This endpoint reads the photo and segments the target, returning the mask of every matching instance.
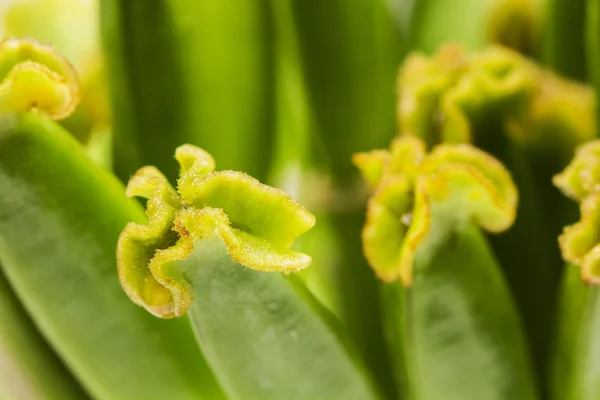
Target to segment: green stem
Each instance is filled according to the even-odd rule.
[[[395,364],[395,375],[400,386],[409,397],[426,400],[443,398],[472,399],[537,399],[536,383],[531,372],[528,351],[515,305],[492,251],[478,227],[494,233],[505,231],[513,224],[519,196],[508,170],[489,154],[469,145],[438,145],[427,155],[424,140],[406,135],[393,141],[389,150],[379,150],[355,155],[354,160],[374,192],[368,202],[366,221],[362,234],[365,255],[378,277],[387,282],[399,282],[404,288],[389,286],[383,287],[387,335]]]
[[[600,375],[598,367],[598,354],[600,354],[599,340],[600,334],[600,294],[596,286],[588,286],[582,281],[579,269],[572,265],[568,265],[564,276],[557,328],[557,333],[554,356],[552,382],[552,398],[556,400],[588,400],[597,399],[600,395]]]
[[[376,399],[380,398],[360,362],[350,349],[338,323],[293,276],[286,277],[279,273],[259,273],[234,262],[221,240],[196,242],[193,254],[178,267],[187,270],[193,285],[194,301],[188,313],[199,341],[224,388],[232,399],[247,400],[311,399],[315,398],[348,400]]]
[[[415,259],[415,281],[411,287],[395,291],[388,289],[384,301],[388,315],[396,320],[387,326],[393,330],[388,335],[395,340],[395,348],[399,350],[399,371],[405,374],[404,387],[410,398],[427,399],[454,398],[464,400],[537,399],[536,391],[523,334],[514,304],[499,267],[490,248],[480,230],[472,222],[457,227],[443,240],[418,252]]]

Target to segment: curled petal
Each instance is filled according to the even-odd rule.
[[[422,149],[425,144],[417,145],[414,138],[406,137],[395,140],[378,185],[368,203],[366,223],[362,235],[364,251],[367,259],[378,277],[386,282],[401,279],[404,285],[410,285],[413,280],[413,262],[416,252],[431,239],[466,221],[473,220],[489,232],[500,232],[509,228],[514,221],[518,198],[517,191],[509,173],[496,159],[469,145],[440,145],[431,153],[398,151],[398,149]]]
[[[425,154],[425,143],[419,138],[409,136],[405,136],[392,142],[390,150],[376,150],[366,153],[358,153],[354,155],[352,159],[354,164],[358,167],[363,177],[372,191],[375,191],[380,183],[383,176],[397,173],[401,173],[407,176],[413,176],[417,170]]]
[[[232,225],[255,236],[263,238],[279,245],[289,247],[297,237],[309,230],[315,223],[314,217],[292,198],[281,190],[262,184],[257,180],[241,172],[227,171],[212,172],[201,179],[190,179],[193,184],[185,185],[180,182],[179,193],[186,204],[198,209],[209,207],[222,209],[228,216]]]
[[[431,182],[436,180],[441,182],[452,181],[461,187],[451,193],[464,193],[464,204],[469,206],[454,210],[456,214],[464,212],[476,217],[479,224],[485,229],[491,232],[500,232],[506,230],[513,224],[518,200],[518,193],[509,172],[498,160],[488,154],[469,145],[439,145],[429,156],[422,166],[423,173],[437,178]],[[442,192],[444,191],[431,189],[435,192]],[[468,185],[470,189],[464,190]],[[478,193],[479,189],[484,190]]]
[[[215,163],[212,157],[203,150],[190,145],[184,145],[177,149],[176,156],[181,168],[181,175],[176,192],[161,173],[153,167],[142,168],[130,181],[127,190],[127,195],[147,198],[148,225],[129,223],[121,234],[118,247],[118,265],[121,284],[131,299],[155,315],[164,318],[176,317],[184,314],[192,302],[193,272],[186,271],[180,262],[189,258],[199,241],[205,244],[216,238],[224,243],[229,255],[235,262],[258,271],[269,272],[293,272],[307,267],[311,261],[310,256],[289,249],[294,240],[313,226],[315,222],[314,216],[283,192],[263,184],[243,173],[228,171],[214,172]]]
[[[207,152],[202,149],[192,145],[182,145],[176,149],[175,157],[180,165],[180,176],[179,185],[185,186],[193,184],[194,179],[203,177],[207,174],[214,171],[216,167],[215,159]]]
[[[153,277],[148,267],[157,250],[168,248],[177,241],[177,236],[173,229],[173,221],[180,204],[177,194],[163,174],[154,167],[149,166],[141,169],[131,178],[126,190],[126,194],[131,197],[137,196],[148,199],[146,213],[148,217],[148,224],[129,222],[119,237],[117,252],[118,258],[118,275],[122,286],[134,303],[143,306],[155,315],[165,318],[175,316],[170,300],[171,296],[169,291]]]
[[[390,282],[399,279],[400,252],[407,231],[412,221],[413,201],[411,193],[411,186],[408,180],[402,176],[387,176],[370,199],[367,206],[366,221],[362,234],[363,247],[365,254],[376,274],[381,280]]]
[[[453,85],[463,72],[466,66],[466,58],[461,48],[455,45],[445,45],[434,58],[427,58],[419,53],[409,56],[400,72],[398,82],[398,93],[397,116],[400,133],[418,136],[424,140],[429,148],[439,141],[437,134],[441,117],[439,110],[440,99],[445,91]]]
[[[353,155],[352,160],[355,165],[360,171],[363,178],[366,182],[371,190],[375,190],[379,184],[384,173],[389,167],[390,155],[388,151],[382,150],[376,150],[366,153],[358,153]]]
[[[563,257],[567,261],[577,265],[584,266],[587,255],[600,243],[600,195],[596,194],[588,197],[581,202],[580,207],[580,211],[581,217],[579,222],[573,225],[566,227],[563,233],[559,238],[559,242]]]
[[[566,195],[576,200],[580,201],[592,194],[600,192],[600,141],[593,141],[580,146],[576,151],[575,157],[569,165],[559,174],[554,177],[554,184]]]
[[[505,113],[508,107],[519,109],[530,94],[534,90],[536,74],[531,65],[523,61],[516,53],[498,47],[494,47],[480,55],[472,58],[468,69],[443,95],[440,102],[441,124],[441,141],[445,143],[468,143],[473,140],[471,130],[472,122],[490,115]]]
[[[554,182],[566,195],[574,199],[580,203],[580,221],[573,225],[566,227],[559,239],[559,243],[563,257],[567,261],[581,267],[582,277],[585,281],[591,284],[600,284],[600,139],[583,145],[578,148],[575,157],[565,170],[555,177]]]
[[[55,51],[52,47],[40,44],[30,39],[5,39],[0,44],[0,110],[18,111],[27,111],[34,108],[38,109],[54,119],[61,119],[66,117],[74,110],[80,99],[79,86],[75,71],[68,61]]]
[[[514,139],[543,149],[547,147],[564,151],[595,136],[595,97],[590,88],[557,77],[539,68],[526,58],[511,50],[498,46],[491,47],[477,54],[465,54],[458,46],[445,46],[435,56],[428,58],[418,54],[409,56],[399,74],[399,99],[397,110],[399,133],[417,136],[423,139],[429,148],[440,143],[469,143],[477,140],[473,136],[473,127],[482,122],[490,120],[503,125],[505,132]]]
[[[578,144],[583,143],[596,137],[596,97],[592,88],[585,85],[561,79],[548,72],[539,72],[538,77],[538,82],[521,119],[507,121],[507,133],[514,139],[520,142],[533,145],[544,150],[548,148],[561,150],[571,156],[571,152]]]

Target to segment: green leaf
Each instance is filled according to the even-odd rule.
[[[0,398],[25,400],[48,399],[82,400],[89,398],[62,362],[44,340],[31,321],[3,275],[0,273],[0,328]]]
[[[438,143],[472,143],[500,159],[511,172],[521,194],[521,200],[514,226],[504,234],[491,238],[491,243],[508,279],[524,319],[540,377],[544,375],[547,363],[548,331],[552,325],[553,309],[562,266],[555,240],[563,226],[573,220],[575,209],[551,186],[551,177],[563,168],[577,145],[596,136],[596,129],[594,117],[595,98],[591,88],[556,77],[517,53],[500,47],[491,47],[478,53],[466,54],[456,46],[445,46],[433,58],[416,54],[409,56],[400,73],[398,118],[400,133],[422,137],[430,147]]]
[[[233,399],[279,399],[283,398],[374,399],[379,397],[364,369],[348,347],[343,332],[303,286],[281,274],[294,272],[307,267],[311,261],[310,256],[289,249],[294,240],[315,225],[314,216],[282,191],[265,185],[242,173],[230,171],[214,171],[215,160],[202,149],[189,145],[177,148],[176,157],[181,167],[177,192],[172,188],[165,177],[154,167],[143,167],[130,180],[127,191],[129,195],[147,198],[148,224],[129,223],[122,233],[118,247],[118,266],[121,283],[131,299],[159,317],[170,318],[188,312],[199,341],[227,394]]]
[[[492,251],[478,228],[471,224],[466,224],[449,233],[445,240],[421,251],[415,260],[415,282],[410,288],[403,288],[397,283],[388,285],[384,292],[384,301],[389,318],[389,335],[401,352],[397,367],[408,398],[429,399],[434,400],[442,398],[498,400],[496,399],[538,399],[517,312]]]
[[[556,327],[551,379],[552,399],[561,400],[590,400],[598,398],[600,394],[600,376],[597,365],[598,361],[597,355],[600,350],[597,346],[600,333],[600,306],[597,287],[586,284],[581,278],[581,273],[577,266],[570,264],[566,268],[562,286]]]
[[[388,335],[395,356],[397,376],[409,398],[437,399],[447,396],[459,399],[536,399],[537,395],[523,333],[516,309],[497,262],[477,225],[488,231],[497,233],[508,229],[514,220],[517,202],[516,188],[507,170],[496,159],[469,145],[439,145],[426,155],[423,140],[408,136],[394,140],[389,151],[380,150],[356,155],[355,161],[370,184],[373,192],[367,207],[367,220],[362,235],[364,253],[378,277],[387,282],[400,281],[405,288],[384,288]]]
[[[314,398],[363,400],[379,398],[362,365],[346,343],[337,321],[322,308],[302,284],[293,278],[274,273],[258,273],[232,261],[222,241],[213,241],[197,242],[193,255],[185,263],[193,274],[194,300],[189,315],[199,340],[215,372],[232,399],[310,399]]]
[[[248,172],[260,177],[266,173],[269,129],[268,103],[270,94],[266,16],[265,3],[252,0],[216,1],[210,0],[187,1],[175,0],[149,2],[142,0],[127,1],[109,0],[101,2],[101,27],[111,92],[115,137],[115,168],[118,175],[126,181],[142,165],[156,165],[172,180],[178,175],[172,160],[172,149],[183,143],[201,145],[215,155],[225,167]]]
[[[129,220],[143,221],[142,211],[124,196],[122,187],[114,177],[93,164],[76,141],[58,125],[35,112],[14,114],[5,112],[0,119],[0,255],[4,272],[27,311],[44,336],[93,397],[100,399],[195,399],[199,398],[218,399],[222,397],[195,343],[191,330],[186,319],[168,322],[156,320],[128,300],[118,284],[114,253],[119,233]]]
[[[597,285],[600,283],[600,233],[598,229],[600,218],[600,194],[599,190],[600,174],[600,141],[596,140],[580,146],[570,164],[560,174],[555,177],[554,182],[563,193],[577,202],[580,208],[580,221],[565,228],[563,234],[558,238],[563,257],[568,263],[563,282],[554,352],[553,373],[553,398],[569,400],[585,400],[598,398],[600,394],[600,377],[597,354],[600,350],[597,345],[600,334],[600,299]]]

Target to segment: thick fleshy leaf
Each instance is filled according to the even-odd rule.
[[[225,242],[232,258],[243,265],[261,271],[274,271],[293,272],[307,267],[312,259],[308,256],[289,249],[295,239],[314,225],[314,217],[290,197],[280,190],[269,187],[242,173],[231,171],[214,172],[215,163],[211,156],[203,150],[190,145],[185,145],[177,148],[176,155],[181,167],[177,193],[171,186],[166,178],[155,167],[144,167],[133,176],[127,188],[128,195],[147,198],[148,224],[130,223],[121,235],[118,246],[118,265],[121,284],[132,300],[157,316],[167,318],[184,315],[192,301],[191,287],[178,270],[169,267],[170,261],[185,259],[191,254],[196,240],[208,239],[215,235]]]
[[[179,268],[186,268],[194,277],[194,299],[189,314],[199,340],[224,388],[233,399],[332,399],[380,399],[362,365],[340,332],[341,328],[297,279],[276,273],[257,273],[233,261],[224,249],[224,242],[214,241],[198,243],[192,256]]]
[[[595,96],[589,87],[562,79],[549,73],[516,52],[500,47],[491,47],[478,53],[466,54],[454,45],[441,49],[436,56],[426,57],[417,54],[409,57],[400,73],[398,111],[399,133],[407,135],[415,135],[424,139],[430,147],[440,143],[462,143],[469,142],[496,157],[510,170],[519,189],[521,199],[514,226],[504,234],[491,238],[491,244],[506,274],[524,320],[540,377],[544,375],[548,357],[548,331],[553,325],[553,308],[560,279],[562,264],[555,240],[565,224],[572,222],[576,211],[551,184],[551,177],[565,167],[578,144],[595,137],[597,129],[595,123]]]
[[[121,289],[117,277],[114,253],[119,233],[129,220],[143,221],[143,214],[123,193],[123,188],[115,178],[92,163],[75,140],[59,126],[45,117],[31,112],[15,114],[5,113],[0,119],[0,253],[3,264],[3,270],[31,317],[52,346],[94,398],[109,399],[221,398],[217,387],[196,345],[187,321],[158,321],[131,303]]]
[[[563,282],[554,352],[552,393],[554,399],[576,400],[589,400],[597,398],[600,394],[600,375],[598,365],[598,360],[600,337],[600,308],[598,288],[600,281],[600,234],[598,230],[600,218],[600,141],[596,140],[580,146],[573,160],[562,173],[555,177],[554,182],[565,195],[575,200],[580,205],[580,221],[566,228],[560,237],[559,242],[563,257],[568,263]]]
[[[176,157],[181,166],[177,192],[172,188],[164,176],[152,167],[142,168],[130,181],[127,193],[147,198],[148,225],[131,223],[122,231],[118,248],[118,267],[122,285],[132,300],[158,317],[168,318],[188,313],[200,343],[228,396],[233,399],[308,399],[324,397],[330,399],[375,399],[380,397],[360,361],[355,355],[339,325],[298,281],[281,273],[290,273],[307,267],[312,260],[309,256],[289,249],[294,240],[314,225],[314,217],[284,192],[262,184],[247,175],[231,171],[214,171],[215,162],[208,153],[189,144],[176,149]]]
[[[565,272],[558,311],[559,315],[556,326],[551,379],[552,399],[559,400],[588,400],[597,399],[600,394],[600,376],[597,356],[600,352],[598,346],[600,335],[600,299],[597,286],[591,286],[581,280],[581,274],[576,265],[568,264]]]
[[[567,261],[577,265],[581,268],[582,280],[592,284],[600,284],[600,233],[599,228],[600,212],[600,142],[596,140],[581,146],[577,151],[576,155],[570,165],[560,174],[555,177],[554,182],[565,194],[578,202],[580,206],[580,221],[573,225],[566,227],[559,239],[559,242],[563,257]]]
[[[381,150],[357,155],[356,160],[358,165],[372,182],[372,163],[369,158],[388,161],[377,169],[383,171],[367,207],[367,219],[362,237],[366,257],[380,279],[391,282],[400,278],[405,286],[410,286],[413,279],[413,260],[417,251],[423,244],[437,240],[429,237],[444,235],[444,229],[437,219],[449,224],[472,220],[490,232],[500,232],[507,229],[514,222],[517,199],[517,193],[508,171],[494,158],[468,145],[439,145],[427,156],[422,140],[412,137],[404,137],[395,140],[385,158]]]
[[[362,237],[365,254],[378,277],[387,282],[401,281],[384,287],[384,303],[390,346],[394,351],[396,373],[406,396],[422,399],[438,399],[444,397],[460,399],[536,399],[536,387],[530,368],[529,357],[518,315],[499,266],[477,226],[495,233],[508,229],[514,220],[517,201],[517,191],[509,173],[496,159],[469,145],[440,145],[427,155],[422,139],[408,136],[394,140],[389,152],[379,151],[357,155],[355,161],[374,187],[367,209],[367,219]]]
[[[408,289],[397,283],[387,284],[383,292],[383,300],[386,308],[388,337],[398,353],[395,366],[406,397],[427,400],[447,399],[486,400],[538,399],[523,333],[515,306],[494,256],[483,235],[474,224],[458,224],[441,239],[417,251],[414,263],[414,282]]]

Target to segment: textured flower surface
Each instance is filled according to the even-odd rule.
[[[262,184],[245,174],[231,171],[214,172],[215,160],[202,149],[189,145],[183,145],[176,150],[176,158],[181,167],[178,191],[173,188],[165,177],[154,167],[141,168],[131,179],[127,187],[127,195],[148,198],[147,208],[148,224],[130,223],[120,236],[118,247],[118,267],[121,284],[132,300],[157,316],[165,318],[183,315],[192,301],[188,280],[185,276],[185,271],[178,271],[173,262],[187,258],[192,253],[196,240],[210,240],[214,234],[225,243],[229,254],[233,260],[247,267],[260,271],[296,272],[310,265],[311,259],[308,255],[294,251],[289,248],[297,237],[310,229],[315,223],[314,216],[283,192]]]

